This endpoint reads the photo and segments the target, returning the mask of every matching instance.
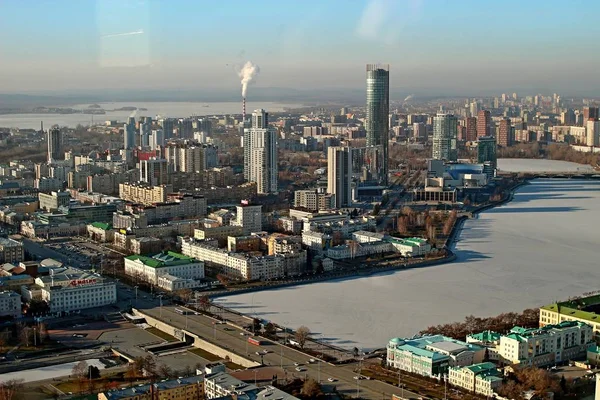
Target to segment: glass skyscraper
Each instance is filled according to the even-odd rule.
[[[388,172],[388,153],[389,131],[388,119],[389,115],[389,66],[385,66],[376,64],[368,64],[366,68],[367,72],[367,105],[366,128],[366,142],[367,146],[380,146],[381,151],[376,152],[377,156],[375,160],[370,160],[371,164],[378,174],[379,181],[387,186]]]
[[[433,145],[432,158],[435,159],[449,161],[457,161],[457,132],[458,122],[457,117],[451,114],[439,113],[434,117],[433,132]]]

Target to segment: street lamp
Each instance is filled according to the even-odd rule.
[[[160,306],[160,316],[162,319],[162,299],[163,295],[161,294],[157,296],[159,298]]]

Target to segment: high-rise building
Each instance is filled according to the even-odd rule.
[[[388,116],[389,114],[389,66],[384,66],[372,64],[368,64],[366,69],[367,71],[367,104],[366,127],[366,142],[367,146],[381,146],[382,154],[378,155],[376,160],[371,160],[376,169],[381,165],[381,171],[378,171],[379,181],[387,186],[388,174],[388,156],[389,134]]]
[[[594,119],[596,120],[600,118],[599,112],[599,108],[597,107],[584,107],[583,110],[583,125],[587,127],[587,123],[590,119]]]
[[[145,182],[152,186],[155,186],[167,184],[168,174],[168,167],[167,160],[153,157],[146,160],[142,160],[139,162],[140,166],[140,181]]]
[[[573,125],[576,124],[576,115],[573,109],[567,109],[567,110],[561,113],[561,124],[567,126]]]
[[[474,102],[471,102],[469,108],[469,112],[471,117],[475,117],[478,115],[479,109],[479,105],[476,101],[472,101]]]
[[[347,147],[332,147],[328,147],[328,174],[327,189],[329,193],[335,195],[335,205],[337,209],[345,206],[349,206],[352,204],[351,181],[352,174],[351,153],[351,148]]]
[[[477,115],[477,137],[484,137],[491,136],[491,115],[489,110],[480,110]]]
[[[433,124],[433,147],[432,158],[440,160],[455,161],[457,160],[457,129],[458,121],[455,115],[440,112],[434,117]]]
[[[47,160],[49,164],[53,161],[60,160],[64,159],[63,146],[63,140],[62,133],[58,127],[53,127],[48,131],[47,138],[47,145],[48,147]]]
[[[600,121],[596,119],[588,119],[586,126],[586,145],[592,147],[599,146],[600,132]]]
[[[252,127],[244,129],[243,143],[244,149],[244,177],[249,181],[257,183],[257,193],[273,193],[277,192],[278,179],[277,150],[277,131],[268,125],[268,113],[262,110],[255,110],[252,115]]]
[[[140,122],[140,146],[143,147],[148,147],[150,144],[150,138],[152,126],[152,118],[150,117],[143,117],[141,121]]]
[[[419,122],[413,124],[413,137],[418,140],[426,140],[427,138],[427,130],[425,124],[421,122]]]
[[[477,162],[482,164],[486,163],[490,163],[495,170],[497,163],[497,155],[496,157],[497,149],[496,138],[489,136],[487,137],[482,137],[478,138],[477,143]]]
[[[475,117],[467,117],[465,127],[466,125],[466,140],[469,141],[475,141],[477,138],[477,118]]]
[[[173,136],[174,128],[176,119],[172,118],[163,118],[158,121],[158,122],[160,126],[161,126],[163,131],[164,139],[167,140],[171,139]]]
[[[507,147],[513,144],[512,132],[510,119],[504,118],[499,122],[498,137],[497,144],[500,146]]]
[[[124,126],[124,149],[126,150],[133,149],[135,146],[136,126],[135,117],[129,117],[126,124]]]
[[[241,226],[243,234],[247,235],[254,232],[262,232],[262,205],[250,204],[245,202],[240,205],[236,206],[236,219],[232,225]]]
[[[158,150],[162,147],[164,146],[165,142],[164,133],[162,129],[158,129],[156,130],[152,130],[149,140],[149,145],[152,150]]]
[[[189,139],[193,138],[193,119],[189,118],[185,118],[179,120],[178,128],[179,138],[184,139]]]

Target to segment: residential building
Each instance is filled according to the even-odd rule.
[[[149,384],[140,385],[98,393],[98,400],[150,400],[179,399],[183,400],[192,399],[204,399],[204,376],[200,375],[186,377],[170,380],[165,380]]]
[[[236,207],[236,217],[235,221],[232,221],[232,225],[241,226],[243,235],[249,235],[250,233],[262,231],[262,206],[258,204],[251,204],[246,202]]]
[[[499,125],[497,143],[499,146],[506,147],[512,146],[513,143],[512,130],[510,119],[506,118],[501,118]]]
[[[63,141],[63,137],[62,133],[57,126],[50,129],[47,134],[47,149],[48,147],[47,155],[47,159],[48,163],[64,159]]]
[[[27,237],[32,238],[47,239],[61,237],[71,237],[85,235],[87,231],[87,226],[85,222],[76,221],[68,222],[61,222],[43,223],[36,221],[22,221],[20,230],[21,234]]]
[[[319,253],[327,250],[331,245],[332,238],[331,235],[325,233],[312,231],[303,231],[302,234],[302,243],[310,249]]]
[[[22,313],[22,308],[21,295],[13,291],[0,291],[0,317],[20,318]]]
[[[166,159],[161,159],[154,157],[152,157],[146,160],[140,160],[139,164],[140,166],[140,181],[145,182],[151,186],[156,186],[166,184],[168,181],[168,165]]]
[[[351,149],[347,147],[328,147],[328,170],[327,191],[335,197],[335,207],[339,208],[352,205],[352,199],[351,180],[352,178]]]
[[[163,118],[158,120],[159,125],[162,127],[163,132],[165,140],[169,140],[173,137],[174,131],[175,123],[177,120],[173,118]]]
[[[427,128],[425,124],[421,122],[419,122],[413,124],[413,137],[418,141],[423,141],[427,139]]]
[[[255,110],[252,115],[252,127],[244,129],[243,143],[244,151],[244,176],[248,181],[256,183],[258,194],[276,193],[278,189],[277,142],[277,131],[268,125],[268,113],[262,110]]]
[[[207,201],[203,196],[189,195],[186,194],[182,195],[177,194],[169,197],[167,202],[144,206],[136,205],[128,205],[125,210],[133,214],[144,214],[146,223],[149,224],[155,224],[167,222],[177,218],[198,218],[206,215],[207,209]],[[115,221],[115,215],[113,215],[113,225],[118,228],[124,227]],[[125,214],[118,214],[119,218],[123,218]]]
[[[326,254],[330,259],[334,260],[349,259],[357,257],[363,257],[372,255],[389,253],[393,252],[394,248],[392,244],[388,242],[379,241],[379,242],[362,243],[352,242],[328,248]]]
[[[212,145],[208,145],[187,141],[172,141],[168,143],[165,149],[165,157],[169,162],[172,171],[177,172],[199,173],[218,166],[218,155],[217,148]]]
[[[599,146],[600,142],[600,120],[591,118],[587,120],[586,127],[586,145],[590,147],[595,147]]]
[[[598,107],[584,107],[583,110],[583,126],[587,126],[587,122],[590,120],[596,120],[600,119],[600,112]]]
[[[124,258],[124,270],[126,274],[150,283],[154,285],[158,285],[158,277],[168,274],[182,278],[191,279],[200,279],[204,278],[204,262],[195,259],[181,254],[169,251],[165,253],[160,253],[150,257],[139,255],[133,255]]]
[[[378,65],[374,64],[368,64],[366,68],[367,76],[367,94],[366,137],[366,144],[371,147],[379,145],[382,149],[382,154],[377,156],[378,160],[381,160],[382,170],[379,177],[382,184],[387,185],[388,175],[388,157],[389,135],[389,126],[388,122],[389,112],[389,66]]]
[[[61,207],[68,207],[70,202],[71,197],[69,192],[65,191],[53,191],[50,193],[38,193],[39,205],[40,208],[49,212],[57,211]]]
[[[477,118],[473,116],[471,117],[467,117],[465,122],[466,132],[466,140],[469,141],[475,141],[477,138]]]
[[[87,229],[88,237],[92,240],[105,243],[107,242],[112,243],[114,239],[114,231],[112,228],[112,224],[108,223],[98,222],[94,222],[87,225]]]
[[[434,117],[433,132],[433,145],[432,158],[437,160],[456,161],[457,159],[457,130],[458,120],[454,115],[440,112]]]
[[[314,190],[298,190],[294,192],[294,207],[305,208],[312,211],[318,211],[318,191],[313,189]]]
[[[157,203],[163,203],[167,201],[167,195],[173,192],[173,186],[169,184],[153,186],[143,183],[121,183],[119,186],[119,197],[123,200],[146,205],[149,205]]]
[[[448,383],[453,386],[459,387],[473,393],[485,396],[492,397],[495,391],[499,388],[503,381],[501,372],[496,368],[495,364],[488,362],[481,363],[462,367],[450,367],[448,375]]]
[[[28,290],[41,290],[41,299],[48,304],[50,312],[69,312],[108,305],[115,304],[117,300],[117,291],[115,282],[96,274],[73,268],[56,267],[51,269],[50,275],[40,276],[36,277],[34,287],[30,287]]]
[[[9,238],[0,237],[0,263],[18,263],[24,260],[24,250],[23,243]]]
[[[477,115],[477,138],[483,137],[487,137],[491,136],[491,114],[489,110],[480,110]]]
[[[224,372],[218,372],[216,373],[205,376],[204,385],[204,391],[206,399],[215,399],[233,395],[239,398],[245,394],[254,394],[259,391],[258,387],[252,384],[248,384]]]
[[[395,338],[390,340],[387,346],[387,358],[386,362],[388,366],[419,375],[432,377],[442,375],[448,372],[449,367],[466,366],[482,362],[486,350],[480,346],[460,341],[440,335],[434,335],[411,339]]]
[[[158,253],[161,249],[163,242],[160,238],[156,237],[137,237],[131,239],[129,250],[135,254],[153,254]]]
[[[135,148],[136,144],[136,128],[135,117],[129,117],[127,121],[124,125],[124,149],[129,150]]]
[[[242,226],[228,225],[223,225],[221,226],[211,227],[207,227],[199,228],[194,230],[194,238],[199,240],[214,239],[218,240],[220,243],[224,243],[228,237],[232,236],[234,237],[244,235]]]

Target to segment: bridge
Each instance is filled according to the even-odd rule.
[[[497,176],[512,176],[517,175],[523,178],[528,179],[542,178],[551,179],[587,179],[600,180],[600,171],[568,171],[560,172],[562,171],[539,172],[520,172],[518,173],[514,172],[498,171]]]

